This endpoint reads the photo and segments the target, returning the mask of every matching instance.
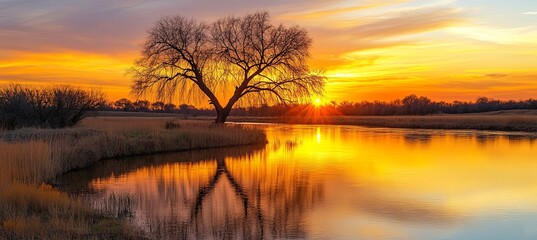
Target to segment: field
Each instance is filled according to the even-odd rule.
[[[170,117],[100,117],[85,119],[79,127],[67,129],[26,129],[0,132],[0,165],[2,169],[0,176],[0,238],[51,239],[87,238],[91,239],[110,238],[140,238],[144,236],[120,219],[90,208],[79,200],[58,191],[50,186],[51,180],[59,174],[90,165],[102,159],[124,156],[183,150],[266,143],[266,137],[262,131],[236,127],[213,126],[207,121],[180,121]]]
[[[446,114],[417,116],[321,116],[313,118],[294,117],[284,118],[258,117],[232,117],[229,121],[240,122],[256,122],[279,123],[310,124],[359,125],[357,126],[373,127],[402,128],[427,129],[456,129],[477,130],[500,131],[510,131],[537,132],[537,111],[533,110],[516,110],[512,111],[503,111],[475,114],[468,114],[450,115]]]

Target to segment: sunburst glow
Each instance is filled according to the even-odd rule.
[[[316,98],[313,103],[315,105],[313,106],[319,107],[323,104],[322,103],[321,99],[317,98]]]

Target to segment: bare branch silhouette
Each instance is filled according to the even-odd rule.
[[[216,160],[217,162],[217,168],[215,173],[210,182],[205,187],[200,187],[193,207],[191,213],[191,222],[194,222],[202,207],[204,198],[214,189],[219,181],[223,173],[226,176],[231,185],[234,189],[236,195],[242,199],[245,215],[248,215],[248,197],[243,188],[234,178],[227,169],[224,158],[222,156]]]
[[[268,12],[261,12],[239,17],[229,17],[220,19],[211,24],[201,23],[178,16],[161,18],[149,32],[149,36],[143,46],[142,55],[130,72],[134,78],[132,92],[139,95],[151,92],[160,98],[171,98],[176,95],[181,98],[202,100],[205,96],[214,107],[217,113],[216,123],[223,123],[236,103],[243,104],[280,102],[281,103],[292,103],[304,101],[314,94],[322,94],[325,82],[322,71],[311,71],[306,62],[310,56],[309,50],[312,41],[306,30],[298,26],[288,27],[282,25],[276,26],[271,24]],[[221,100],[227,98],[227,103]]]

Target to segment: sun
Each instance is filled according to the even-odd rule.
[[[316,100],[312,103],[317,107],[321,106],[321,99],[317,98],[318,99],[314,99]]]

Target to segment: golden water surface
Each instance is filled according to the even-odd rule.
[[[92,168],[64,175],[65,190],[88,198],[96,207],[128,212],[129,218],[153,238],[184,239],[286,239],[290,238],[327,239],[537,239],[537,142],[529,135],[470,131],[376,129],[348,126],[273,125],[254,125],[265,130],[270,142],[265,146],[251,146],[154,155],[105,161]],[[110,206],[123,204],[116,199],[128,199],[128,207]]]

